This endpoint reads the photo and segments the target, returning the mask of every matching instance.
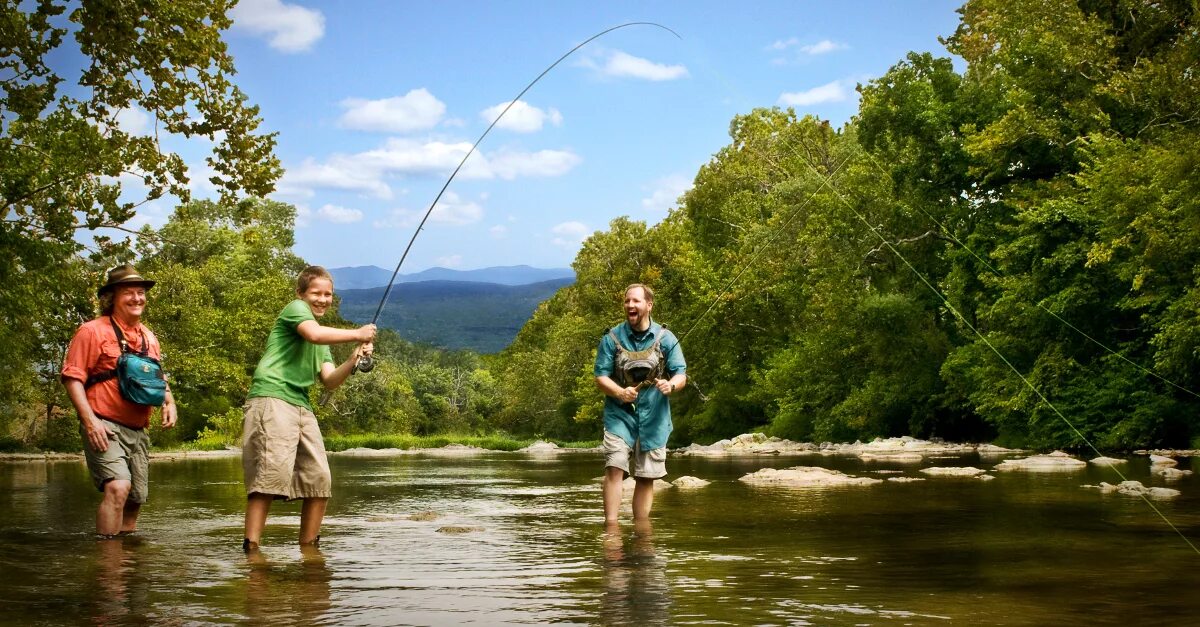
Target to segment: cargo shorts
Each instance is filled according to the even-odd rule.
[[[93,482],[99,491],[103,492],[107,483],[112,480],[130,481],[132,487],[126,501],[140,504],[146,502],[148,495],[148,479],[150,438],[144,429],[133,429],[112,421],[99,418],[109,432],[107,450],[103,452],[95,451],[88,441],[86,432],[81,423],[80,428],[84,441],[84,451],[87,466]]]
[[[605,430],[603,440],[606,467],[614,467],[622,469],[626,475],[631,475],[636,478],[657,479],[667,475],[666,463],[667,451],[665,447],[643,452],[640,447],[640,441],[636,441],[632,448],[620,437]],[[630,466],[631,457],[633,462],[632,473]]]
[[[288,499],[327,498],[331,496],[331,476],[326,452],[317,420],[310,409],[270,397],[255,397],[248,399],[244,409],[243,446],[242,453],[246,494],[260,493]]]

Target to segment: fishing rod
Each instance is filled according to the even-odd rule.
[[[629,22],[608,28],[590,37],[572,48],[547,67],[517,94],[491,123],[473,144],[446,181],[426,211],[401,256],[383,294],[370,324],[376,324],[385,305],[393,285],[405,260],[417,238],[438,202],[467,160],[475,151],[483,140],[504,116],[531,88],[560,63],[576,51],[596,39],[613,31],[632,26],[651,26],[664,30],[681,39],[680,35],[666,26],[653,22]],[[359,358],[356,369],[361,372],[370,372],[374,366],[374,361],[370,355]]]

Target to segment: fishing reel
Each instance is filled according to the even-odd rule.
[[[364,356],[359,358],[358,362],[356,364],[355,368],[357,372],[368,373],[374,368],[374,359],[370,356]]]

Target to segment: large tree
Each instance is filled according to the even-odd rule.
[[[53,372],[74,326],[94,313],[89,299],[104,266],[133,257],[126,225],[144,203],[169,195],[189,200],[189,165],[171,149],[194,139],[212,147],[202,169],[226,206],[241,195],[266,195],[281,172],[274,150],[275,136],[258,132],[259,112],[231,80],[235,68],[221,37],[232,3],[219,0],[40,0],[28,2],[7,2],[0,9],[0,208],[0,278],[9,295],[0,305],[0,341],[7,354],[0,372],[0,396],[9,409],[32,402],[53,409],[59,403]],[[147,119],[145,128],[121,120]],[[91,265],[79,254],[90,251]]]

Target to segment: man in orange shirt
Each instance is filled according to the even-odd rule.
[[[157,337],[140,322],[147,302],[147,292],[155,283],[141,276],[132,265],[122,265],[109,270],[105,284],[98,290],[101,316],[82,325],[77,331],[69,347],[61,373],[61,379],[80,420],[87,464],[94,483],[103,495],[97,514],[97,533],[104,538],[134,532],[141,506],[148,494],[149,438],[146,432],[153,407],[128,400],[121,393],[115,372],[122,350],[118,329],[129,350],[160,361],[161,352]],[[168,387],[162,405],[161,419],[164,428],[174,427],[177,417],[176,405]]]

